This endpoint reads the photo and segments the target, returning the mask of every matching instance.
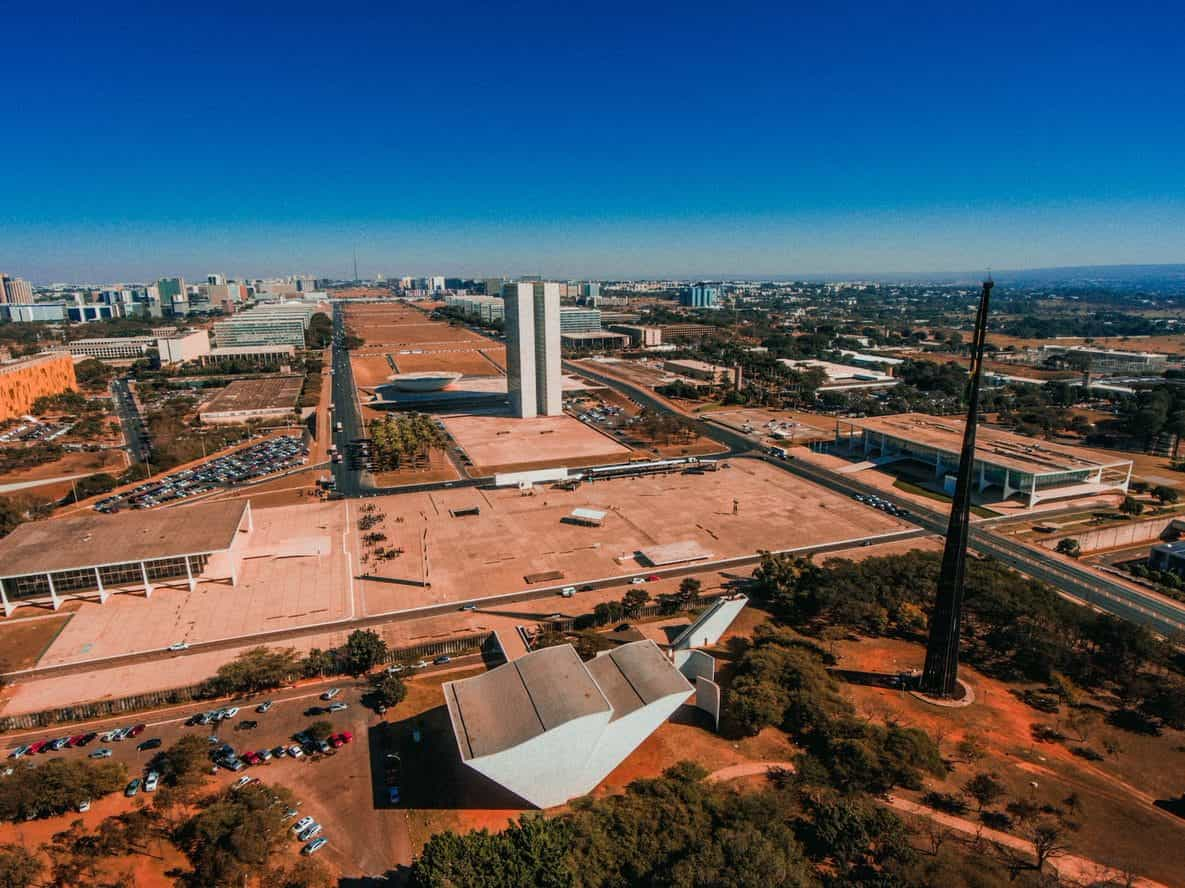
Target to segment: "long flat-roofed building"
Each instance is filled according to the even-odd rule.
[[[136,511],[114,515],[92,514],[30,522],[19,526],[0,542],[0,599],[7,617],[20,604],[48,605],[56,610],[66,598],[95,598],[104,603],[113,592],[135,590],[150,596],[156,586],[186,584],[192,591],[199,581],[226,580],[237,586],[239,564],[253,525],[249,500],[199,504],[156,511]]]
[[[39,355],[20,359],[0,365],[0,422],[29,412],[38,398],[77,388],[72,356],[60,353],[44,353]]]
[[[584,663],[571,645],[543,648],[476,677],[445,683],[443,691],[461,757],[465,764],[540,808],[553,807],[592,790],[685,702],[694,689],[652,640],[625,644]]]
[[[979,493],[993,486],[1001,488],[1003,500],[1019,494],[1026,498],[1030,507],[1047,500],[1127,491],[1133,466],[1132,460],[1085,448],[1057,444],[982,426],[978,429],[974,471]],[[936,478],[957,470],[965,422],[959,419],[913,413],[853,420],[837,419],[836,446],[862,452],[864,456],[893,457],[913,460],[933,466]]]

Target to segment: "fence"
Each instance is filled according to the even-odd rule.
[[[0,733],[13,730],[43,727],[56,723],[84,721],[166,706],[216,699],[207,681],[187,686],[33,712],[0,717]],[[386,662],[391,663],[448,655],[478,652],[490,657],[504,656],[493,632],[481,632],[388,651]],[[333,665],[326,675],[345,674],[344,656],[336,649],[333,654]]]

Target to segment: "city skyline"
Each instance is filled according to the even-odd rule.
[[[243,18],[214,10],[194,15],[162,66],[156,53],[176,22],[153,11],[124,19],[82,9],[67,25],[35,10],[10,11],[14,40],[0,97],[21,125],[0,149],[0,259],[29,281],[146,279],[223,267],[265,276],[295,268],[348,279],[355,247],[362,275],[434,266],[466,277],[525,271],[564,277],[720,277],[891,273],[1181,261],[1185,198],[1179,186],[1184,123],[1164,110],[1183,106],[1185,89],[1174,70],[1173,9],[1164,3],[1110,17],[1104,10],[892,10],[869,4],[831,12],[751,5],[724,17],[699,9],[581,15],[524,7],[496,11],[475,7],[413,15],[346,8],[329,22],[301,7]],[[550,46],[546,70],[514,62],[514,46]]]

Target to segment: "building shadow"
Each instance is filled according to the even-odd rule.
[[[828,669],[831,675],[837,679],[846,683],[872,687],[879,687],[891,690],[901,690],[906,687],[908,674],[903,672],[893,672],[889,673],[839,669]]]
[[[505,810],[508,816],[534,808],[529,803],[465,765],[461,758],[446,707],[442,705],[418,715],[400,721],[380,723],[368,732],[372,785],[372,803],[376,809],[405,808],[421,810]],[[392,802],[388,787],[397,779],[399,788],[399,801]]]

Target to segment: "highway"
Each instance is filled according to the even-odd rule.
[[[1114,615],[1143,625],[1169,638],[1185,636],[1185,607],[1164,597],[1117,582],[1086,568],[1026,546],[1016,544],[1001,538],[976,523],[971,526],[969,537],[970,547],[1034,578],[1047,583],[1069,596]],[[803,478],[849,496],[860,494],[880,497],[910,512],[910,520],[929,531],[945,536],[948,519],[946,515],[834,471],[794,459],[784,460],[766,455],[765,459]],[[565,363],[565,369],[611,387],[647,407],[674,413],[694,424],[700,433],[722,441],[735,451],[756,449],[756,443],[740,434],[681,413],[638,386],[615,377]]]

